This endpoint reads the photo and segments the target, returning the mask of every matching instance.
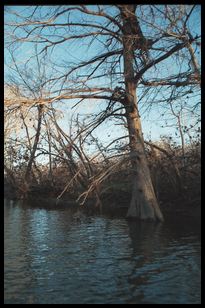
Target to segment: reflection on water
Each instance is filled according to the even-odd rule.
[[[171,220],[163,224],[136,222],[129,222],[124,219],[111,219],[103,217],[87,217],[84,221],[78,222],[72,219],[72,213],[68,210],[60,210],[50,211],[43,209],[24,208],[17,204],[6,203],[4,207],[5,250],[4,273],[5,284],[4,303],[18,304],[22,303],[47,304],[143,304],[188,304],[195,303],[200,304],[201,275],[200,252],[200,230],[189,221],[178,219]]]

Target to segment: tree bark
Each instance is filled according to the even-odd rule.
[[[130,146],[130,155],[133,175],[132,192],[132,196],[127,215],[129,217],[144,219],[149,219],[163,221],[163,216],[160,210],[155,194],[145,153],[144,143],[139,112],[138,111],[136,91],[137,85],[136,81],[134,79],[134,70],[133,66],[134,56],[134,47],[137,43],[133,41],[138,37],[137,33],[131,33],[132,29],[131,25],[134,17],[137,23],[137,18],[135,15],[135,5],[123,5],[120,10],[123,23],[123,50],[124,68],[125,84],[126,98],[124,104],[126,111],[126,117],[128,126]]]

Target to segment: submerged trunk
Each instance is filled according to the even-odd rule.
[[[134,70],[133,66],[134,56],[134,50],[136,45],[136,40],[141,38],[140,33],[133,32],[136,27],[132,27],[134,23],[138,25],[137,18],[135,15],[135,5],[123,5],[121,8],[121,15],[123,22],[123,48],[124,68],[126,99],[124,104],[126,111],[126,116],[128,127],[130,143],[130,156],[132,165],[133,181],[131,202],[128,210],[127,217],[137,217],[141,219],[150,219],[163,221],[163,216],[160,210],[155,194],[145,153],[144,143],[141,126],[141,122],[138,110],[137,103],[136,90],[137,84],[134,80]]]

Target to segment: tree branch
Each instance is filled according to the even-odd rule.
[[[137,83],[141,77],[148,69],[162,61],[166,59],[176,52],[182,49],[186,46],[187,46],[188,42],[183,42],[178,44],[172,48],[167,52],[163,55],[154,60],[153,60],[146,65],[138,72],[137,73],[134,78],[134,81]]]

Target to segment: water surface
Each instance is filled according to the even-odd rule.
[[[82,221],[73,220],[73,215],[68,209],[52,210],[24,207],[7,201],[4,206],[4,234],[5,241],[4,256],[4,304],[21,304],[30,303],[39,304],[188,304],[200,304],[201,290],[201,258],[200,227],[195,224],[192,219],[176,217],[168,219],[162,224],[139,222],[129,222],[125,219],[101,217],[87,217]]]

